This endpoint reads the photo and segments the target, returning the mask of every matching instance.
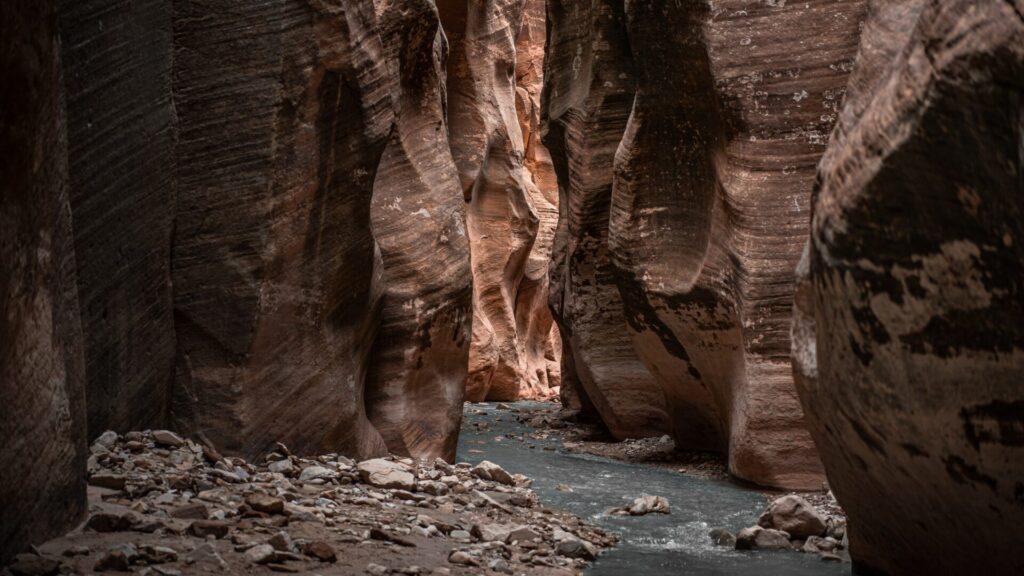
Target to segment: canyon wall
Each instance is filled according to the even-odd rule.
[[[443,0],[437,3],[451,50],[447,68],[448,107],[450,112],[451,148],[468,208],[466,223],[470,241],[473,279],[473,331],[466,396],[470,401],[503,400],[545,396],[550,386],[547,361],[552,321],[547,306],[547,272],[553,223],[554,188],[545,152],[534,134],[539,115],[538,99],[543,55],[542,1],[506,0],[482,3],[463,0]]]
[[[1024,520],[1024,389],[1020,386],[1024,365],[1024,158],[1024,3],[1016,0],[977,3],[964,0],[873,1],[849,95],[819,174],[810,244],[802,269],[793,343],[802,400],[834,490],[849,516],[852,557],[861,565],[893,574],[948,573],[1020,574],[1024,569],[1019,528]]]
[[[56,3],[46,0],[16,0],[0,4],[0,162],[0,398],[0,468],[2,475],[0,482],[0,565],[5,565],[14,553],[68,529],[85,513],[86,417],[84,399],[85,371],[75,275],[75,260],[68,193],[68,159]]]
[[[272,0],[244,4],[223,0],[125,3],[91,0],[80,2],[6,3],[3,12],[3,195],[1,240],[3,323],[3,454],[3,557],[67,528],[83,511],[86,444],[105,430],[170,427],[228,453],[254,457],[281,441],[298,453],[340,452],[359,458],[386,453],[453,459],[460,422],[470,334],[471,278],[464,206],[445,122],[444,60],[448,50],[433,1],[370,1]]]
[[[731,474],[761,484],[794,488],[819,488],[824,477],[793,384],[788,351],[794,272],[806,232],[815,168],[835,119],[856,49],[864,5],[862,0],[806,4],[723,2],[714,4],[607,0],[584,10],[575,4],[552,2],[547,88],[548,143],[556,159],[564,196],[555,278],[561,290],[551,298],[574,356],[574,368],[582,389],[612,433],[620,437],[671,432],[680,448],[727,451]]]

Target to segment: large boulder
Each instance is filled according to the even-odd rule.
[[[772,502],[759,518],[758,525],[764,528],[776,529],[786,532],[796,539],[806,539],[813,536],[822,536],[826,531],[826,521],[817,510],[805,499],[796,495],[787,495]]]
[[[1015,574],[1024,572],[1020,527],[1024,522],[1024,387],[1024,179],[1024,4],[1019,0],[980,3],[967,0],[873,1],[859,60],[841,120],[821,165],[809,248],[803,268],[793,340],[801,397],[836,496],[849,516],[850,555],[861,565],[892,574],[951,573]]]
[[[0,2],[0,164],[0,399],[0,468],[2,475],[0,482],[0,565],[6,565],[17,553],[71,528],[85,512],[85,442],[84,362],[77,293],[71,215],[69,208],[65,117],[55,3],[49,0]]]

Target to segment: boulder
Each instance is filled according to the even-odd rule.
[[[415,477],[405,465],[383,459],[373,459],[361,462],[357,466],[357,470],[362,481],[368,484],[382,488],[400,489],[413,492],[416,488]]]
[[[817,537],[824,536],[826,532],[826,521],[817,510],[805,499],[796,495],[787,495],[772,502],[759,518],[758,525],[764,528],[771,528],[787,532],[792,538],[801,539],[806,539],[813,536]]]
[[[735,537],[735,548],[738,550],[750,550],[754,549],[769,550],[774,550],[787,549],[791,548],[790,535],[785,532],[773,529],[766,529],[759,526],[753,526],[741,530]]]
[[[486,460],[484,460],[472,468],[471,473],[475,476],[482,479],[492,481],[511,486],[515,486],[515,481],[514,477],[498,465]]]

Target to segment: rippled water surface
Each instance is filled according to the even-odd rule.
[[[849,575],[852,565],[821,562],[816,556],[792,552],[742,552],[712,545],[707,532],[714,527],[725,527],[734,532],[753,524],[765,505],[765,500],[757,492],[727,482],[694,478],[649,466],[623,463],[600,457],[563,452],[557,439],[520,441],[503,436],[508,433],[521,436],[533,430],[517,422],[514,413],[495,409],[495,404],[467,405],[458,452],[459,461],[476,463],[487,458],[514,473],[522,473],[533,479],[533,488],[545,504],[575,513],[619,535],[620,541],[616,547],[602,554],[588,571],[588,575],[627,575],[631,576],[680,575]],[[654,514],[641,517],[613,517],[602,515],[609,507],[624,505],[643,493],[668,497],[671,505],[671,515]],[[511,405],[523,410],[540,409],[544,404],[523,402]],[[558,492],[555,487],[561,483],[570,485],[574,492]],[[490,429],[481,431],[473,424],[486,421]],[[542,450],[543,445],[557,447],[555,451]]]

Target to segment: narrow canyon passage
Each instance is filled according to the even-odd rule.
[[[1024,166],[1024,0],[2,0],[0,15],[0,576],[75,574],[481,574],[1024,574]]]

